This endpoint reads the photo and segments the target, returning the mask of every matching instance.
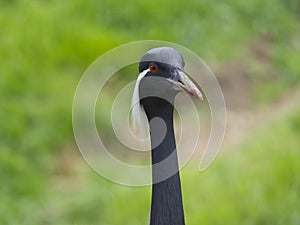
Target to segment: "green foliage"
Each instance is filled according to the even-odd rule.
[[[299,134],[300,129],[294,128],[297,120],[299,124],[299,114],[295,114],[291,118],[265,128],[250,137],[242,144],[230,152],[222,154],[214,165],[205,174],[191,175],[191,171],[184,171],[184,179],[183,183],[185,192],[185,199],[187,203],[187,216],[189,224],[198,224],[201,222],[204,224],[298,224],[300,220],[299,212],[300,208],[299,202],[300,198],[299,194],[300,180],[298,175],[300,155],[299,149],[300,145]]]
[[[54,182],[57,159],[61,157],[62,151],[73,142],[71,119],[72,99],[78,82],[85,69],[93,60],[106,51],[123,43],[144,39],[159,39],[176,42],[190,48],[212,64],[222,64],[232,60],[254,58],[249,52],[249,41],[266,36],[271,56],[259,66],[258,59],[253,62],[253,67],[245,68],[251,79],[260,81],[254,94],[257,101],[267,102],[280,95],[299,81],[300,68],[299,59],[299,4],[295,0],[237,1],[201,1],[193,0],[188,2],[130,0],[130,2],[105,0],[101,1],[91,0],[58,1],[0,0],[0,6],[0,94],[1,98],[0,117],[0,224],[102,224],[138,224],[147,223],[149,196],[149,188],[141,189],[121,187],[93,176],[84,169],[82,185],[74,184],[74,189],[62,188],[56,191]],[[257,136],[258,141],[246,142],[245,153],[237,153],[233,159],[225,159],[202,176],[184,171],[187,216],[189,224],[197,224],[201,221],[210,221],[209,224],[232,224],[234,220],[246,224],[299,224],[299,216],[295,213],[298,208],[295,190],[300,185],[292,171],[300,170],[295,162],[299,156],[295,149],[300,147],[295,134],[299,132],[299,117],[295,116],[286,125],[280,124],[277,129],[264,131]],[[120,79],[112,81],[117,88],[121,83],[135,78],[134,68],[130,67]],[[106,110],[99,111],[98,124],[104,128],[106,135],[110,135]],[[277,71],[270,79],[263,77],[265,63]],[[106,100],[105,105],[110,106],[112,93],[103,93]],[[290,191],[287,200],[281,196],[282,191]],[[197,205],[198,199],[205,200],[205,205]],[[214,189],[214,184],[224,186],[224,189]],[[268,222],[267,219],[279,218],[283,220]],[[274,138],[282,136],[274,146]],[[265,151],[271,161],[265,161]],[[215,196],[210,195],[210,189],[214,190]],[[287,151],[279,151],[284,145]],[[282,178],[276,182],[275,176]],[[68,178],[63,174],[63,180]],[[258,165],[253,167],[251,162]],[[284,203],[282,208],[280,202]]]
[[[299,137],[300,133],[299,124],[300,118],[298,113],[283,121],[272,124],[247,138],[241,145],[220,155],[214,164],[205,173],[198,173],[196,164],[192,164],[181,171],[184,202],[187,224],[193,225],[202,224],[246,224],[279,224],[299,224],[300,220],[299,212],[300,208],[300,198],[299,194],[300,184],[298,173],[300,169],[300,142]],[[60,189],[48,195],[47,205],[44,210],[51,215],[55,215],[48,224],[132,224],[146,224],[149,216],[150,198],[150,187],[140,188],[124,187],[105,180],[85,170],[86,180],[71,190]]]

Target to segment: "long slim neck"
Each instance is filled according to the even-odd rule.
[[[152,178],[153,182],[152,187],[152,197],[151,208],[150,225],[185,225],[183,208],[180,178],[178,168],[178,161],[176,147],[173,124],[173,106],[167,102],[162,108],[147,115],[149,120],[150,121],[157,116],[160,119],[156,122],[150,122],[151,142],[152,148],[151,154],[152,156]],[[161,134],[162,127],[160,122],[164,121],[165,123],[166,132],[164,138],[159,137]],[[162,139],[161,143],[157,144],[157,139]],[[169,174],[173,174],[169,178]],[[168,178],[164,179],[166,175]]]

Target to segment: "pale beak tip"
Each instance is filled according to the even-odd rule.
[[[194,88],[190,90],[190,93],[196,97],[200,100],[202,101],[203,100],[203,96],[201,92],[196,88]]]

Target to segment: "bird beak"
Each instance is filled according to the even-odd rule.
[[[174,82],[179,86],[189,93],[202,101],[203,100],[203,96],[202,94],[197,87],[190,79],[182,70],[177,70],[178,74],[178,80]]]

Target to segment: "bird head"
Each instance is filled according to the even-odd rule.
[[[158,47],[150,50],[143,55],[139,64],[139,75],[135,87],[132,100],[132,112],[133,128],[144,136],[147,129],[141,127],[145,127],[145,112],[150,111],[156,108],[163,109],[162,101],[153,101],[153,99],[163,99],[167,102],[173,104],[176,95],[181,91],[185,91],[199,99],[202,100],[203,98],[201,93],[197,87],[191,80],[184,71],[185,62],[181,54],[174,49],[169,47]]]

